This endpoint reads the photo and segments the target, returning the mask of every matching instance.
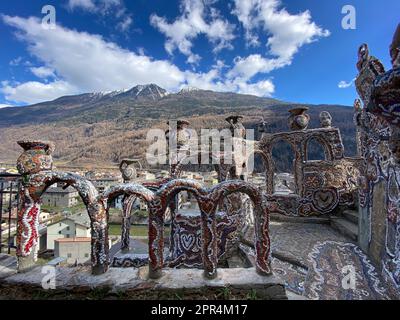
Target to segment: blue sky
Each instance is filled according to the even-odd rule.
[[[218,91],[231,91],[272,97],[287,101],[317,104],[323,103],[351,105],[357,95],[352,81],[356,75],[357,47],[364,42],[369,44],[371,54],[380,58],[386,67],[390,68],[388,48],[399,20],[400,0],[367,1],[363,0],[331,1],[301,0],[184,0],[178,1],[152,0],[81,0],[37,1],[0,1],[0,107],[7,105],[25,105],[53,99],[63,95],[97,91],[109,91],[129,88],[139,84],[155,83],[174,93],[187,86]],[[344,16],[341,12],[344,5],[353,5],[356,10],[356,30],[343,30],[341,23]],[[56,29],[45,30],[41,25],[43,5],[53,5],[56,10]]]

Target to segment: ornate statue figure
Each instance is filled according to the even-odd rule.
[[[241,122],[243,118],[243,117],[239,115],[237,116],[230,116],[225,119],[230,125],[230,128],[232,135],[233,136],[237,138],[245,138],[246,132],[245,133],[245,128]]]
[[[369,59],[369,49],[367,44],[363,44],[359,47],[358,52],[358,56],[357,67],[358,71],[361,71],[366,65]]]
[[[320,124],[322,128],[331,128],[332,124],[332,117],[330,113],[326,111],[322,111],[319,116],[320,120]]]
[[[191,136],[188,127],[191,123],[185,120],[177,120],[176,122],[176,130],[174,130],[175,128],[171,128],[166,132],[167,138],[167,139],[170,143],[172,138],[176,139],[176,145],[178,150],[188,145]],[[169,120],[167,123],[169,126],[171,123]]]
[[[261,121],[258,125],[258,132],[262,134],[264,134],[268,132],[268,128],[267,125],[268,125],[264,118],[265,117],[261,117]]]
[[[371,95],[371,102],[367,107],[368,111],[372,112],[378,116],[382,117],[392,124],[400,127],[400,70],[399,66],[400,54],[400,24],[399,24],[395,33],[390,49],[390,53],[393,65],[393,69],[386,72],[386,73],[378,75],[373,83]]]
[[[357,126],[357,137],[358,151],[364,162],[359,181],[360,216],[364,221],[368,221],[359,237],[360,246],[370,254],[371,260],[382,265],[386,277],[395,287],[399,289],[400,251],[398,245],[400,236],[398,225],[398,215],[400,211],[399,200],[400,130],[400,70],[399,66],[400,44],[400,24],[394,35],[393,41],[390,47],[390,52],[393,68],[386,72],[377,58],[369,57],[366,44],[361,46],[359,52],[359,59],[357,66],[359,73],[356,82],[357,90],[364,104],[363,109],[359,101],[355,101],[355,115],[354,119]],[[377,234],[383,231],[374,223],[378,216],[386,214],[386,225],[383,237]],[[385,239],[378,250],[371,244],[380,242]]]
[[[377,76],[382,74],[385,72],[384,67],[380,61],[376,58],[369,55],[369,49],[367,44],[362,44],[358,51],[358,57],[357,68],[359,72],[355,82],[357,91],[363,102],[365,107],[369,106],[373,83]]]

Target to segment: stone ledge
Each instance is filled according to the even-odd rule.
[[[229,288],[246,292],[255,292],[259,298],[266,299],[287,299],[283,282],[273,275],[267,276],[262,276],[256,273],[255,268],[246,268],[218,269],[218,277],[212,280],[208,280],[203,277],[203,270],[199,269],[164,269],[162,278],[155,280],[148,280],[148,267],[136,268],[112,268],[106,273],[102,275],[96,276],[91,275],[90,267],[78,267],[74,268],[56,267],[56,290],[64,290],[72,292],[82,292],[99,289],[106,289],[110,292],[115,293],[129,291],[147,291],[173,292],[177,291],[189,294],[201,290],[216,290],[224,288]],[[26,273],[20,273],[9,276],[1,281],[4,286],[14,286],[41,289],[42,278],[46,275],[41,273],[42,267],[39,266]]]
[[[281,214],[275,213],[270,213],[270,218],[272,222],[281,222],[294,223],[298,223],[305,224],[303,223],[322,224],[328,224],[331,222],[330,221],[329,217],[316,217],[312,216],[310,217],[306,217],[286,216]]]
[[[17,259],[13,256],[8,255],[4,254],[0,254],[0,279],[2,279],[10,276],[16,273],[17,261]]]

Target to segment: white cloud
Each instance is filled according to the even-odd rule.
[[[94,0],[69,0],[68,3],[69,8],[72,9],[78,8],[92,11],[96,10],[96,7],[93,1]]]
[[[123,0],[69,0],[67,5],[70,10],[74,10],[78,9],[90,12],[90,13],[97,14],[113,16],[120,20],[116,25],[119,30],[123,32],[128,31],[130,27],[133,23],[132,15],[128,13]]]
[[[238,83],[238,93],[254,95],[259,96],[271,97],[272,95],[275,91],[275,87],[271,80],[265,80],[254,83],[250,83],[242,82]]]
[[[190,86],[205,90],[211,90],[225,92],[235,92],[243,94],[248,94],[266,97],[271,97],[275,91],[275,87],[270,79],[260,81],[253,83],[249,82],[247,78],[239,76],[232,78],[224,78],[221,74],[221,69],[215,68],[206,73],[202,73],[186,72],[186,83],[180,86],[183,88],[186,86]]]
[[[259,73],[268,73],[273,70],[284,65],[284,63],[277,59],[270,59],[264,58],[259,54],[253,54],[246,57],[247,58],[237,57],[235,59],[233,68],[229,71],[227,75],[231,78],[236,77],[241,77],[247,80],[251,79],[255,75]]]
[[[68,7],[72,10],[76,9],[80,9],[94,12],[98,12],[104,14],[108,13],[112,8],[119,7],[124,7],[123,1],[121,0],[69,0],[68,3]]]
[[[352,86],[355,80],[354,78],[353,80],[352,80],[349,82],[344,81],[340,81],[338,84],[338,88],[343,89],[344,89],[348,88]]]
[[[276,88],[270,79],[264,79],[254,82],[251,78],[260,73],[267,73],[279,66],[279,59],[266,59],[257,53],[246,57],[236,57],[231,68],[223,61],[218,59],[208,72],[183,71],[169,61],[163,60],[155,60],[147,56],[143,49],[137,53],[126,50],[111,42],[107,42],[100,36],[68,29],[58,25],[56,31],[42,29],[40,19],[3,16],[3,22],[15,28],[18,39],[26,43],[29,53],[43,64],[29,69],[41,79],[54,78],[49,81],[42,82],[32,81],[24,83],[16,83],[2,82],[0,90],[5,96],[7,100],[22,103],[35,103],[54,99],[61,96],[86,92],[109,91],[154,82],[168,90],[174,92],[187,85],[210,90],[236,92],[246,94],[254,94],[260,96],[271,96]]]
[[[181,0],[181,4],[180,8],[181,14],[174,22],[169,23],[165,17],[161,17],[155,14],[151,15],[150,20],[151,24],[166,36],[165,49],[171,56],[176,49],[186,56],[188,63],[196,63],[200,60],[200,56],[192,52],[193,40],[197,38],[201,34],[205,35],[214,46],[213,52],[217,52],[224,48],[232,48],[231,42],[235,37],[233,33],[235,27],[227,21],[221,18],[219,12],[210,6],[215,1],[211,0]]]
[[[7,85],[2,87],[1,90],[8,100],[20,103],[27,103],[32,104],[52,100],[58,97],[70,94],[78,93],[80,91],[68,83],[64,81],[55,81],[49,84],[45,84],[38,82],[31,81],[25,83],[14,86]]]
[[[234,0],[235,6],[233,12],[238,18],[245,30],[247,40],[249,45],[257,45],[261,42],[255,31],[261,28],[268,34],[267,46],[270,54],[274,56],[276,61],[276,67],[281,67],[290,64],[294,56],[303,45],[308,44],[320,38],[329,36],[330,32],[319,27],[312,20],[309,10],[296,14],[290,14],[286,9],[281,8],[282,4],[280,0]]]
[[[23,59],[22,57],[18,57],[14,59],[12,59],[9,63],[9,65],[15,67],[15,66],[19,66],[21,63]]]
[[[107,42],[100,36],[66,29],[59,25],[56,31],[42,29],[39,19],[3,16],[4,22],[18,30],[18,38],[27,43],[29,52],[42,62],[44,68],[54,70],[62,81],[55,81],[39,87],[35,82],[29,83],[28,88],[45,91],[43,97],[38,93],[31,98],[20,90],[21,86],[15,87],[16,90],[10,90],[11,85],[7,85],[5,92],[7,99],[14,101],[22,101],[30,103],[34,100],[56,98],[63,94],[71,94],[77,91],[83,92],[116,90],[140,84],[151,83],[156,79],[159,85],[169,90],[176,88],[184,81],[184,74],[174,65],[167,61],[161,60],[154,60],[146,56],[137,54],[123,49],[113,43]],[[34,93],[28,89],[29,94]]]
[[[55,77],[54,70],[50,68],[44,67],[31,67],[30,70],[33,74],[39,78],[45,79],[51,77]]]
[[[124,21],[119,22],[117,26],[119,27],[117,28],[123,32],[126,32],[130,27],[133,23],[133,20],[131,16],[127,16],[122,20]]]

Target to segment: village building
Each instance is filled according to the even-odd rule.
[[[78,200],[79,196],[78,192],[72,187],[68,187],[65,189],[61,187],[57,186],[56,187],[52,187],[47,190],[43,195],[42,201],[43,205],[51,207],[56,207],[67,208],[72,207],[78,204]]]
[[[90,180],[96,188],[98,190],[101,192],[102,192],[108,188],[118,184],[121,183],[122,183],[122,179],[119,177],[107,176],[109,177],[98,177],[91,179]]]
[[[73,215],[69,216],[62,220],[55,223],[51,224],[47,227],[47,249],[55,249],[55,240],[64,238],[69,239],[80,237],[91,237],[90,219],[87,213],[80,213]]]
[[[91,246],[91,237],[75,237],[73,238],[62,238],[54,240],[54,258],[65,258],[67,264],[82,264],[87,262],[90,260]]]

